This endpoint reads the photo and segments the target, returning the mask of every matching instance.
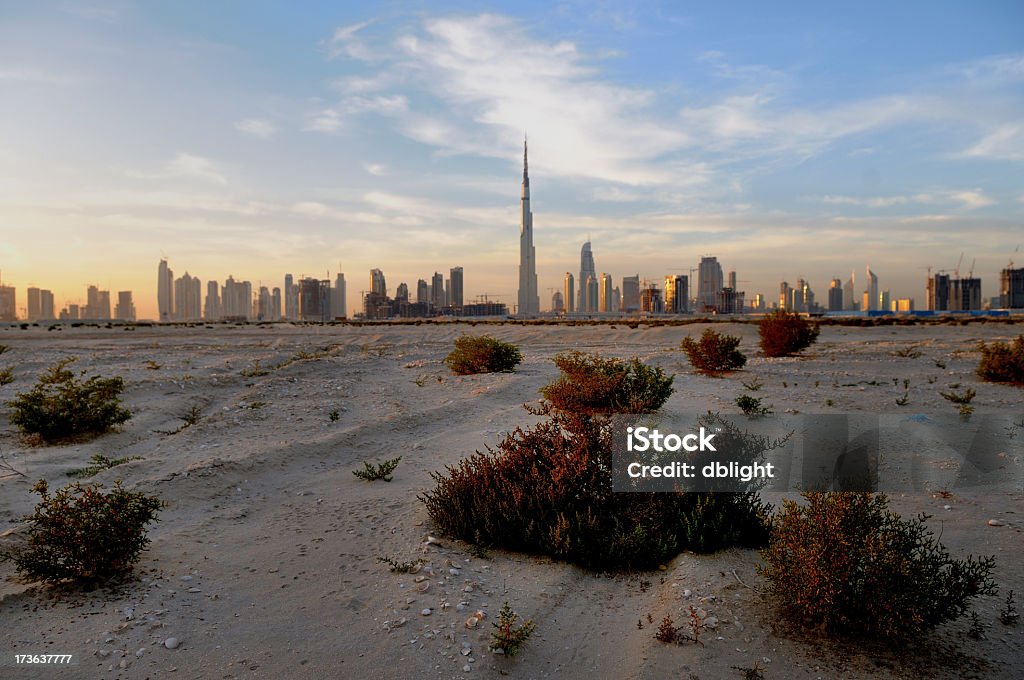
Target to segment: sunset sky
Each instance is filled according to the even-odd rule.
[[[18,288],[19,309],[29,284],[54,290],[58,306],[85,299],[85,286],[134,291],[140,318],[155,316],[157,261],[166,256],[176,275],[250,280],[256,285],[281,286],[284,274],[333,276],[341,262],[353,311],[372,267],[384,269],[390,289],[463,265],[467,301],[481,294],[513,304],[517,279],[519,189],[524,131],[529,134],[531,183],[541,306],[546,309],[566,270],[578,273],[580,244],[590,238],[598,272],[656,278],[694,268],[702,255],[716,255],[726,271],[737,269],[741,290],[777,298],[779,281],[806,278],[821,300],[831,279],[873,267],[882,288],[923,305],[925,269],[975,268],[986,297],[997,294],[997,273],[1012,259],[1024,266],[1024,161],[1024,2],[741,3],[563,2],[508,3],[27,2],[0,5],[0,277]]]

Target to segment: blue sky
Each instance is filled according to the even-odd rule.
[[[655,278],[694,267],[702,255],[717,255],[726,270],[736,269],[745,292],[777,296],[779,281],[804,277],[823,298],[830,279],[872,266],[884,288],[922,303],[925,267],[954,269],[961,253],[983,279],[985,295],[996,295],[997,276],[1024,237],[1024,5],[1018,2],[952,3],[632,3],[175,3],[0,3],[0,274],[20,289],[32,284],[55,289],[58,304],[83,298],[86,285],[135,290],[140,314],[153,314],[157,260],[165,254],[175,272],[222,280],[229,274],[275,287],[286,272],[323,276],[343,263],[353,307],[372,267],[384,269],[390,288],[462,265],[468,298],[484,293],[514,302],[518,245],[518,199],[523,132],[528,132],[542,307],[566,271],[578,272],[580,244],[591,238],[598,272]]]

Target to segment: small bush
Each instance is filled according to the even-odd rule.
[[[594,354],[573,351],[557,355],[553,361],[562,373],[557,380],[541,389],[542,395],[557,409],[578,414],[611,413],[648,413],[658,410],[671,395],[673,377],[665,375],[661,368],[650,368],[637,358],[626,361],[615,359],[606,359]]]
[[[463,335],[456,339],[454,350],[443,360],[456,375],[464,375],[511,371],[522,361],[522,355],[516,346],[486,335],[478,336]]]
[[[886,496],[857,492],[805,492],[806,506],[788,500],[773,518],[770,545],[762,552],[767,564],[761,571],[768,581],[769,591],[786,617],[808,627],[820,626],[832,634],[906,638],[965,615],[971,598],[995,594],[996,586],[990,576],[995,561],[991,557],[955,561],[927,527],[925,514],[908,521],[889,511]]]
[[[745,365],[747,359],[738,349],[740,338],[736,336],[723,335],[709,328],[704,330],[699,341],[695,341],[692,337],[688,336],[682,340],[681,347],[687,355],[690,362],[697,371],[705,374],[712,375],[739,369]]]
[[[735,399],[736,405],[747,415],[765,415],[773,413],[770,408],[762,405],[762,399],[753,397],[749,395],[741,395]]]
[[[59,489],[53,496],[49,495],[46,482],[42,480],[32,489],[42,496],[32,515],[25,518],[30,524],[28,544],[0,553],[0,561],[12,560],[21,576],[29,581],[55,584],[67,581],[82,583],[101,581],[130,571],[149,542],[145,525],[157,520],[157,513],[163,504],[158,498],[123,490],[119,481],[109,493],[103,493],[100,486],[83,486],[77,482]]]
[[[83,381],[66,367],[75,359],[69,358],[59,362],[44,373],[31,391],[19,394],[7,404],[14,409],[9,421],[25,433],[37,435],[45,441],[53,441],[86,434],[100,434],[130,419],[132,414],[122,407],[119,396],[125,387],[121,377],[105,379],[95,376]]]
[[[364,469],[351,471],[355,476],[366,481],[371,481],[382,480],[386,482],[392,481],[391,473],[395,470],[401,459],[401,456],[394,459],[387,460],[375,466],[369,463],[364,461]]]
[[[974,412],[974,407],[970,406],[970,403],[976,395],[976,391],[972,388],[967,388],[962,395],[952,389],[947,392],[940,392],[941,396],[948,401],[957,406],[960,415],[966,417],[970,416]]]
[[[412,561],[400,562],[395,559],[388,556],[378,556],[376,559],[377,561],[388,565],[391,572],[404,574],[412,572],[419,566],[423,564],[423,560],[419,559]]]
[[[998,342],[987,345],[983,343],[980,347],[982,356],[976,371],[978,376],[984,381],[1008,383],[1019,386],[1024,386],[1024,335],[1020,335],[1018,338],[1009,343]]]
[[[6,386],[14,381],[13,373],[12,368],[8,367],[0,370],[0,386]]]
[[[120,458],[109,458],[100,454],[94,454],[90,459],[90,465],[79,469],[68,472],[66,476],[82,478],[90,477],[104,470],[121,465],[134,460],[141,460],[139,456],[135,456]]]
[[[518,617],[506,601],[500,611],[498,621],[491,623],[497,629],[492,632],[491,649],[501,650],[504,655],[511,658],[517,655],[521,647],[532,635],[536,627],[535,623],[531,620],[525,620],[522,624],[517,625]]]
[[[790,313],[783,310],[777,310],[763,317],[759,324],[760,345],[766,356],[771,357],[793,356],[809,346],[815,342],[820,332],[818,326],[796,313]]]
[[[443,532],[458,539],[516,551],[544,554],[592,569],[645,568],[657,566],[685,549],[706,553],[731,546],[762,547],[767,541],[767,510],[754,493],[613,493],[611,427],[607,419],[555,411],[549,418],[528,429],[517,429],[492,449],[477,453],[440,473],[431,473],[436,487],[420,496],[432,521]]]

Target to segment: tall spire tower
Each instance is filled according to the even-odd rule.
[[[537,282],[535,250],[533,243],[533,234],[532,213],[530,207],[530,194],[526,140],[524,136],[524,163],[521,202],[520,265],[519,263],[518,314],[526,316],[539,314],[540,309]]]

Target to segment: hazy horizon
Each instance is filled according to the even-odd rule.
[[[541,308],[546,310],[566,271],[578,275],[580,245],[590,239],[598,273],[655,279],[694,268],[702,255],[715,255],[725,271],[735,270],[749,301],[758,292],[775,301],[780,280],[807,279],[820,302],[827,299],[828,281],[857,273],[859,293],[866,264],[879,276],[879,287],[923,306],[926,268],[975,270],[986,298],[997,294],[998,272],[1019,255],[1024,214],[1024,6],[1010,1],[983,4],[871,3],[844,8],[815,5],[678,8],[674,3],[448,3],[442,11],[430,3],[262,5],[187,3],[159,6],[103,1],[88,4],[32,3],[0,9],[0,121],[8,132],[0,144],[0,277],[17,288],[20,314],[28,285],[54,290],[57,307],[84,299],[88,283],[111,291],[132,290],[140,319],[156,317],[157,262],[165,256],[174,272],[222,282],[229,276],[274,288],[284,277],[346,272],[349,313],[356,311],[371,268],[383,269],[390,289],[462,265],[467,302],[484,293],[511,306],[516,297],[522,140],[529,133],[531,189]]]

